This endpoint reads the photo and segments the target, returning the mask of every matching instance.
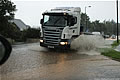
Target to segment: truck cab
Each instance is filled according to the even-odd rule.
[[[66,48],[70,48],[71,42],[73,39],[77,38],[80,34],[80,13],[81,11],[79,7],[58,7],[60,8],[51,9],[50,11],[46,11],[42,14],[43,16],[43,17],[40,22],[41,24],[41,29],[40,34],[41,32],[40,39],[40,46],[46,47],[49,48],[57,48],[61,47]]]

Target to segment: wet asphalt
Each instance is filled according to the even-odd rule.
[[[112,80],[116,79],[120,80],[120,62],[118,62],[99,54],[101,53],[93,50],[89,51],[82,51],[76,50],[78,51],[72,50],[67,51],[59,50],[50,50],[39,46],[39,43],[28,43],[30,44],[25,44],[13,45],[13,50],[10,57],[7,62],[0,67],[1,74],[0,72],[0,74],[1,80],[105,80],[103,79]]]

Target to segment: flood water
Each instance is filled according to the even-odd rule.
[[[120,66],[119,62],[114,61],[99,54],[101,53],[98,52],[94,50],[100,46],[103,46],[104,42],[104,39],[100,37],[84,35],[83,35],[73,41],[72,44],[72,50],[67,51],[61,50],[50,50],[39,46],[39,43],[34,43],[15,45],[13,46],[13,50],[11,55],[7,62],[3,65],[1,66],[0,71],[1,72],[0,75],[1,80],[91,80],[89,79],[94,80],[95,78],[99,78],[106,77],[106,78],[113,77],[120,77],[119,75],[120,71],[119,70]],[[111,71],[112,69],[112,73]]]

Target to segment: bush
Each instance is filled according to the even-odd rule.
[[[36,28],[28,28],[28,29],[23,31],[22,34],[23,37],[21,37],[25,39],[28,38],[39,38],[39,36],[40,30]]]

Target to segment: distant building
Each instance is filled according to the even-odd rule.
[[[15,20],[9,20],[9,22],[14,23],[20,30],[21,31],[26,30],[24,29],[28,29],[28,25],[25,24],[22,20],[18,19],[13,19]],[[30,27],[30,26],[29,25],[29,27]]]

